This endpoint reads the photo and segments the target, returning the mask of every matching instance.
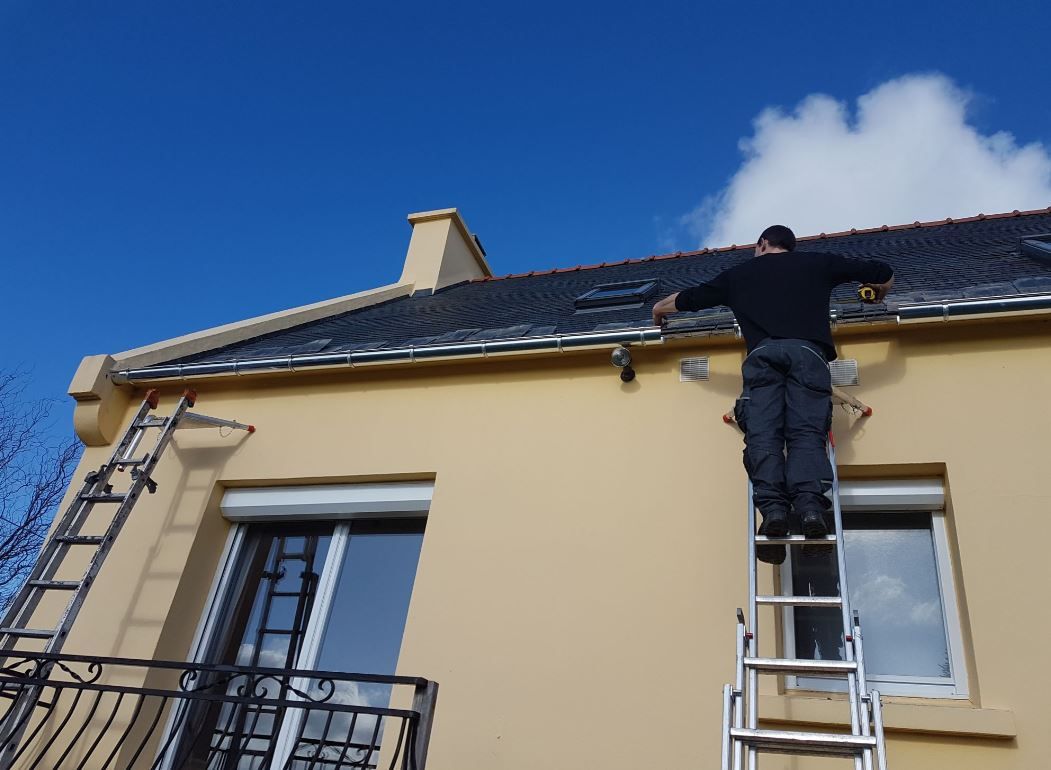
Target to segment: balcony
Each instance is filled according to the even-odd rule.
[[[438,685],[422,678],[252,667],[197,664],[58,654],[8,653],[0,672],[0,768],[74,770],[424,770]]]

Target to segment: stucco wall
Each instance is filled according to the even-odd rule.
[[[441,687],[428,767],[437,770],[568,768],[711,767],[717,764],[722,685],[733,677],[734,609],[746,600],[745,483],[738,432],[720,422],[739,388],[740,346],[703,341],[636,350],[637,381],[622,385],[605,351],[550,359],[513,360],[269,380],[232,379],[198,384],[200,412],[257,424],[255,435],[181,432],[155,475],[160,491],[142,499],[110,557],[66,646],[66,652],[179,659],[185,655],[228,530],[217,509],[224,485],[434,477],[436,485],[399,665],[400,671],[436,679]],[[841,356],[859,359],[862,385],[849,391],[875,407],[875,416],[859,423],[844,413],[836,417],[840,464],[854,474],[945,470],[951,497],[949,524],[959,572],[957,586],[972,668],[970,701],[936,704],[887,698],[891,768],[1039,768],[1051,752],[1042,669],[1028,666],[1025,651],[1051,633],[1044,602],[1051,493],[1045,478],[1051,413],[1044,400],[1051,389],[1051,332],[1045,322],[1016,326],[941,328],[841,338]],[[783,719],[846,714],[823,699],[779,696],[769,677],[763,713]],[[711,381],[679,383],[678,358],[711,354]],[[843,762],[763,757],[763,768],[845,767]],[[105,461],[109,448],[87,449],[81,471]],[[772,614],[763,617],[767,652],[773,653]],[[177,391],[169,391],[159,411],[170,409]]]

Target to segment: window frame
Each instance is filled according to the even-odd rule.
[[[967,658],[963,638],[963,625],[959,610],[954,577],[954,555],[946,524],[944,484],[942,479],[881,479],[877,480],[844,480],[840,482],[840,499],[843,512],[869,512],[892,516],[897,513],[922,512],[931,514],[931,533],[935,567],[942,608],[942,617],[948,653],[951,678],[875,674],[866,671],[866,679],[870,686],[885,695],[947,699],[967,699],[969,695]],[[845,683],[831,679],[785,675],[785,691],[845,692]],[[796,657],[793,607],[786,607],[781,610],[782,636],[785,658]],[[792,586],[791,557],[781,565],[779,575],[782,586]]]
[[[218,622],[236,579],[238,561],[245,545],[248,531],[252,525],[291,524],[327,520],[335,523],[319,581],[313,607],[304,635],[297,667],[309,670],[317,661],[355,521],[403,521],[420,520],[425,525],[434,488],[434,481],[402,482],[248,488],[232,488],[225,491],[220,507],[223,516],[232,524],[187,656],[187,663],[201,663],[214,644]],[[304,714],[296,712],[282,724],[276,738],[275,766],[279,768],[294,747],[294,737]],[[159,746],[164,746],[175,727],[176,712],[172,709]],[[174,755],[168,754],[158,770],[170,770]],[[305,691],[307,682],[293,680],[294,687]]]

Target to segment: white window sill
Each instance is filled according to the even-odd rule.
[[[1014,713],[1010,710],[975,707],[967,701],[940,701],[889,696],[883,696],[884,727],[887,731],[942,735],[964,735],[1000,739],[1011,739],[1017,736]],[[845,726],[849,726],[849,714],[846,700],[840,696],[794,695],[761,695],[759,707],[762,722],[766,722]]]

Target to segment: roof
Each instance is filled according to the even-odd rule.
[[[166,363],[204,363],[288,355],[416,346],[465,341],[586,332],[651,325],[649,308],[660,297],[710,279],[723,270],[753,257],[753,244],[670,254],[614,263],[559,269],[464,282],[425,296],[419,294],[340,314]],[[1051,209],[857,230],[800,238],[800,250],[835,252],[849,257],[882,259],[894,267],[896,288],[883,305],[861,305],[849,284],[836,288],[831,299],[840,318],[884,316],[899,303],[1051,292],[1051,265],[1020,254],[1020,238],[1051,233]],[[658,292],[641,308],[579,313],[573,300],[598,285],[645,279],[659,280]],[[694,314],[695,326],[732,326],[733,318],[724,310],[715,309]]]

